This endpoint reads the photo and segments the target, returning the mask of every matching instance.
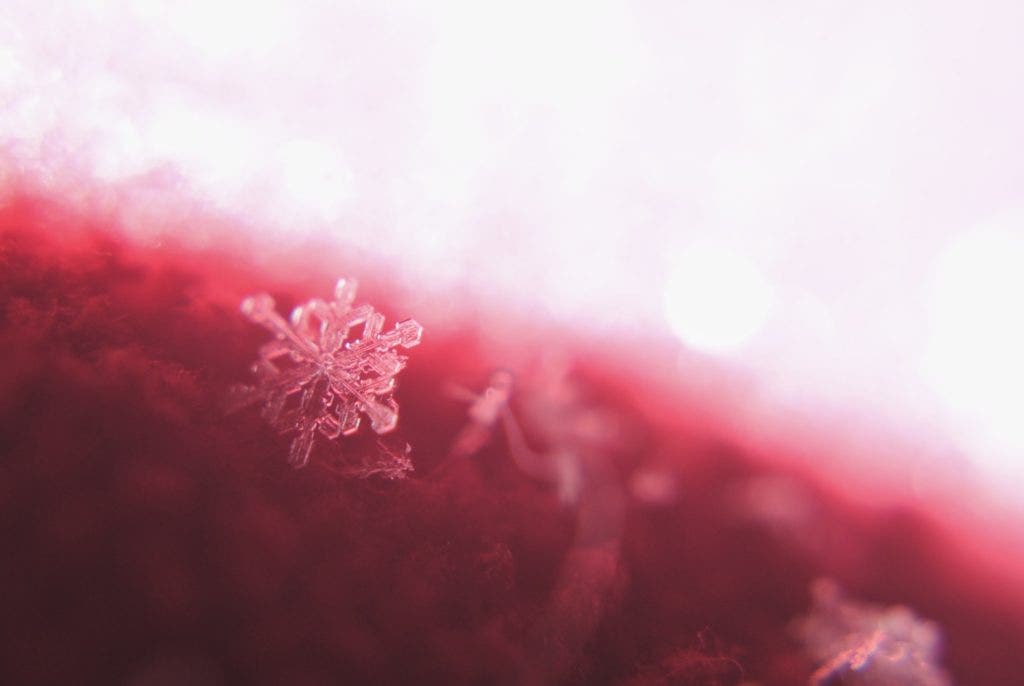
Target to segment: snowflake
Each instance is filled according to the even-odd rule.
[[[934,623],[918,618],[911,610],[903,606],[886,607],[846,600],[835,582],[823,579],[816,582],[812,590],[816,604],[811,612],[797,623],[796,630],[811,657],[820,664],[809,682],[814,686],[823,686],[830,683],[845,683],[878,686],[950,686],[951,680],[938,664],[941,636],[939,629]]]
[[[289,322],[276,312],[274,300],[266,294],[248,297],[241,303],[241,311],[248,319],[267,328],[275,339],[262,346],[253,370],[257,377],[257,385],[234,387],[229,402],[229,410],[263,402],[262,415],[277,431],[296,434],[290,446],[289,463],[296,467],[303,467],[309,460],[317,432],[331,439],[357,432],[362,414],[367,415],[375,433],[384,434],[394,429],[398,420],[398,407],[393,397],[396,375],[405,367],[406,357],[395,352],[396,347],[410,348],[420,343],[423,327],[413,319],[402,320],[390,331],[382,333],[384,318],[369,305],[353,306],[357,285],[354,279],[339,279],[332,302],[315,298],[293,309]],[[360,325],[363,331],[356,340],[351,336]]]
[[[524,377],[525,383],[520,383],[509,370],[500,369],[493,372],[486,388],[479,394],[457,384],[448,384],[446,390],[450,397],[469,403],[467,422],[454,439],[449,455],[455,457],[469,457],[477,453],[490,441],[500,422],[503,428],[511,457],[520,470],[532,477],[557,487],[559,498],[566,505],[577,504],[583,484],[583,461],[586,455],[595,455],[614,448],[621,437],[620,424],[616,416],[586,399],[586,389],[571,377],[572,362],[558,353],[545,353],[537,367]],[[512,409],[513,391],[517,386],[518,410]],[[536,450],[530,443],[542,445],[542,449]],[[523,414],[523,421],[516,417]]]

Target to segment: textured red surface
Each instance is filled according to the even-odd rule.
[[[1016,588],[994,587],[927,518],[910,508],[864,509],[847,504],[804,474],[777,472],[735,449],[729,435],[693,424],[700,412],[663,387],[637,390],[626,384],[630,366],[614,354],[588,349],[574,373],[586,392],[625,419],[630,437],[600,466],[603,487],[577,510],[560,504],[555,490],[522,474],[497,439],[473,459],[444,459],[465,418],[466,406],[446,399],[440,389],[452,378],[481,388],[496,365],[475,331],[429,330],[400,379],[401,422],[397,437],[413,445],[417,472],[406,482],[349,481],[315,464],[296,472],[285,465],[288,439],[273,433],[254,412],[225,416],[219,406],[228,385],[242,380],[263,334],[236,314],[242,295],[269,288],[286,305],[330,288],[332,274],[305,273],[288,286],[237,263],[230,255],[130,246],[117,239],[114,227],[34,198],[10,200],[0,212],[0,583],[3,597],[0,679],[3,683],[266,684],[375,683],[567,683],[791,684],[804,682],[811,670],[788,626],[809,607],[808,584],[819,575],[833,575],[855,595],[880,602],[905,603],[941,625],[946,636],[945,664],[962,684],[1016,684],[1024,671],[1024,622]],[[795,487],[814,516],[786,525],[740,515],[735,495],[775,479]],[[630,498],[628,485],[652,458],[679,485],[668,504],[654,505]],[[390,315],[415,316],[370,287],[362,295]],[[366,434],[346,440],[345,450],[363,450],[375,440]]]

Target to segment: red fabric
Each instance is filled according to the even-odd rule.
[[[649,401],[626,386],[630,365],[588,350],[574,373],[589,393],[627,420],[630,442],[610,454],[604,467],[621,509],[576,510],[560,503],[556,490],[516,469],[499,434],[476,457],[452,461],[445,456],[466,418],[466,405],[445,398],[441,388],[453,379],[482,388],[497,365],[474,330],[427,331],[399,380],[400,424],[397,436],[414,446],[415,475],[400,482],[345,479],[315,463],[297,472],[286,465],[288,438],[274,433],[254,411],[225,416],[220,404],[229,385],[243,380],[265,333],[237,316],[241,296],[270,288],[280,300],[296,302],[330,288],[334,274],[304,274],[289,287],[223,254],[128,246],[103,221],[70,213],[39,199],[8,200],[0,215],[0,583],[3,594],[0,682],[6,683],[267,683],[566,683],[789,684],[805,682],[812,669],[789,625],[811,605],[807,587],[820,575],[836,577],[853,595],[885,603],[904,603],[940,625],[946,637],[945,664],[962,684],[1016,684],[1024,670],[1024,613],[971,569],[933,523],[909,507],[872,510],[851,506],[804,474],[777,472],[730,447],[729,436],[710,432],[699,440],[676,419],[700,408]],[[782,476],[799,485],[815,512],[812,532],[796,536],[737,513],[735,495],[754,480]],[[631,496],[630,482],[653,455],[678,486],[667,504],[644,503]],[[390,315],[416,316],[371,287],[361,295]],[[340,444],[354,454],[375,442],[365,429]],[[588,525],[615,540],[587,539]],[[594,520],[618,511],[612,524]]]

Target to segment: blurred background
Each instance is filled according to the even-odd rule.
[[[256,260],[315,245],[322,259],[355,251],[388,271],[424,320],[437,294],[458,291],[485,320],[506,308],[557,321],[626,347],[635,339],[639,366],[646,346],[660,340],[677,358],[665,380],[744,389],[727,408],[741,436],[764,445],[799,436],[802,460],[841,479],[861,478],[872,493],[889,488],[900,497],[950,499],[1019,518],[1024,472],[1020,390],[1024,385],[1024,325],[1019,301],[1024,290],[1024,96],[1024,7],[1020,3],[886,2],[430,2],[8,2],[0,12],[0,175],[31,178],[46,189],[116,213],[139,242],[175,239],[202,248],[236,240],[239,226]],[[188,221],[197,210],[226,217],[225,226]]]

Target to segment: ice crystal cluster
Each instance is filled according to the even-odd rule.
[[[420,343],[423,327],[413,319],[402,320],[390,331],[382,332],[385,317],[368,305],[353,306],[357,285],[355,280],[342,278],[337,282],[333,300],[312,299],[294,308],[288,321],[277,313],[273,299],[267,293],[249,297],[241,303],[241,311],[248,319],[267,328],[274,338],[260,348],[258,359],[253,366],[257,384],[234,387],[229,405],[231,410],[262,403],[262,416],[280,432],[294,434],[288,460],[295,467],[304,466],[309,460],[317,434],[333,439],[356,432],[364,414],[377,434],[384,434],[394,429],[398,420],[398,406],[393,397],[396,375],[404,368],[407,358],[397,352],[397,348],[410,348]]]
[[[903,606],[881,606],[851,601],[844,598],[838,586],[830,580],[818,580],[812,588],[815,603],[811,612],[797,623],[796,630],[811,657],[820,665],[811,678],[812,686],[838,683],[871,686],[951,686],[951,679],[938,663],[941,635],[936,624],[917,617],[911,610]]]
[[[415,469],[410,457],[412,449],[410,444],[405,443],[403,448],[393,447],[378,441],[376,454],[365,456],[361,461],[342,470],[341,473],[346,476],[358,479],[367,479],[376,478],[392,481],[405,479]]]

